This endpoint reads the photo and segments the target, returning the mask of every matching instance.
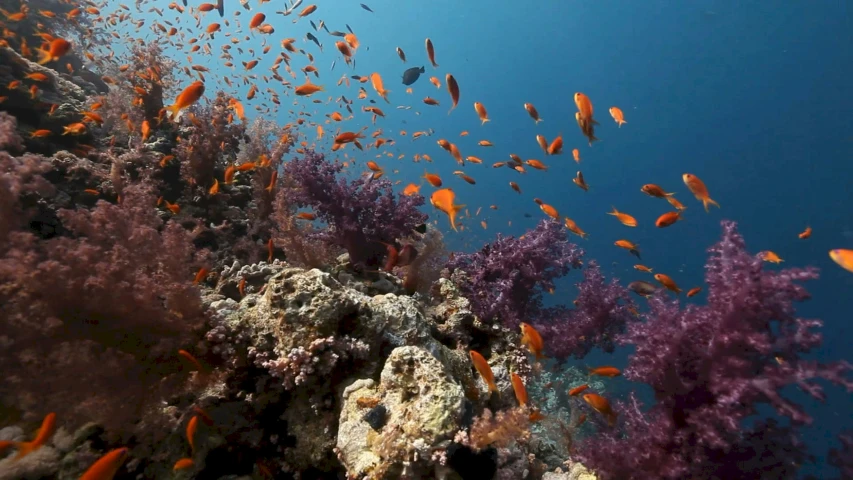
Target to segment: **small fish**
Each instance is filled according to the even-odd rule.
[[[363,9],[372,13],[376,13],[372,10],[366,5],[362,3],[360,5]]]
[[[425,44],[426,50],[428,55],[428,59],[429,59],[433,67],[436,68],[439,66],[435,60],[435,51],[434,46],[430,39],[426,37]]]
[[[643,265],[638,264],[633,266],[634,269],[648,273],[653,273],[652,269],[648,267]]]
[[[465,207],[465,205],[454,205],[455,194],[449,187],[434,191],[429,199],[432,205],[448,215],[452,229],[457,232],[456,223],[456,216],[459,211]]]
[[[762,252],[762,259],[767,262],[778,264],[784,261],[784,260],[779,257],[776,253],[768,250],[769,251]]]
[[[829,255],[832,260],[840,266],[849,272],[853,272],[853,250],[849,249],[834,249],[829,251]]]
[[[425,68],[423,67],[413,67],[405,70],[402,76],[402,83],[407,86],[414,84],[419,78],[420,74],[425,72]]]
[[[129,449],[125,447],[115,449],[104,455],[88,468],[79,480],[112,480],[127,458]]]
[[[568,395],[571,396],[576,396],[589,388],[589,384],[584,384],[573,388],[568,391]]]
[[[659,273],[654,275],[654,278],[669,290],[675,292],[676,294],[680,294],[682,290],[678,287],[676,283],[668,276],[664,274]]]
[[[616,217],[623,225],[630,227],[636,227],[637,223],[636,219],[632,216],[628,214],[620,212],[613,206],[613,211],[608,213],[608,215],[612,215]]]
[[[528,113],[531,118],[535,121],[535,124],[537,124],[541,121],[543,121],[539,116],[539,114],[537,110],[533,104],[529,103],[524,103],[524,108]]]
[[[475,368],[488,386],[489,392],[496,392],[497,388],[492,370],[485,358],[480,354],[472,349],[469,353],[470,357]]]
[[[710,198],[707,188],[703,182],[697,176],[687,173],[683,174],[683,180],[685,184],[698,200],[702,201],[707,213],[709,210],[709,204],[715,205],[720,209],[720,205],[715,201]]]
[[[314,20],[309,20],[309,22],[312,27],[315,31],[318,31],[318,29],[316,25],[313,21]]]
[[[576,177],[572,181],[579,187],[585,191],[589,191],[589,187],[586,183],[584,179],[583,175],[581,171],[577,171]]]
[[[474,102],[474,108],[479,117],[481,121],[481,125],[484,125],[485,123],[490,121],[488,114],[483,104],[479,102]]]
[[[674,193],[666,193],[660,186],[653,184],[646,184],[641,187],[641,191],[646,194],[652,197],[659,198],[665,198],[674,195]]]
[[[642,281],[636,281],[628,284],[627,288],[638,295],[645,297],[648,297],[654,294],[658,289],[656,286],[648,282]]]
[[[450,113],[458,104],[460,96],[460,90],[458,84],[453,76],[450,73],[446,74],[445,82],[447,86],[448,91],[451,96],[453,104],[449,112]]]
[[[306,37],[307,38],[311,41],[315,43],[321,50],[322,52],[322,45],[319,41],[316,36],[314,36],[311,32],[307,32]]]
[[[21,442],[17,444],[18,451],[14,459],[19,459],[39,449],[47,443],[53,436],[56,430],[56,413],[49,413],[44,419],[35,437],[32,441],[25,442]]]
[[[353,30],[351,28],[348,24],[345,24],[346,27],[349,32],[354,34]]]
[[[809,226],[807,226],[804,231],[797,235],[801,239],[806,239],[810,237],[812,233],[812,228]]]
[[[173,471],[183,470],[186,469],[191,468],[195,465],[191,458],[182,458],[175,462],[173,467]]]
[[[513,371],[510,375],[513,388],[516,398],[520,406],[525,406],[528,402],[528,395],[523,381],[519,375],[514,372]]]
[[[615,425],[617,414],[613,411],[609,402],[603,397],[594,393],[588,393],[583,396],[584,401],[601,414],[608,420],[608,424],[611,426]]]
[[[521,340],[521,344],[527,347],[529,351],[533,354],[537,360],[544,358],[543,352],[544,342],[541,336],[537,330],[529,324],[522,322],[520,326],[522,336]]]
[[[620,128],[622,124],[627,123],[624,119],[624,114],[620,108],[614,106],[609,109],[609,112],[616,123],[617,123]]]
[[[634,243],[628,240],[621,239],[614,242],[614,245],[624,249],[629,250],[630,253],[634,255],[639,259],[641,259],[637,244]]]
[[[605,367],[588,368],[589,375],[595,375],[607,377],[611,377],[620,376],[621,372],[618,368],[610,366],[603,366]]]
[[[198,416],[194,415],[189,421],[186,428],[186,437],[192,453],[195,454],[196,449],[195,444],[195,439],[198,426]]]
[[[396,47],[396,51],[399,57],[402,61],[404,64],[406,61],[406,56],[404,52],[400,47]]]
[[[655,224],[657,228],[662,228],[673,225],[673,224],[682,219],[681,216],[682,212],[678,211],[674,212],[667,212],[663,214],[656,220]]]
[[[172,114],[172,118],[175,122],[179,118],[181,111],[194,104],[199,100],[204,93],[205,89],[204,83],[200,81],[195,81],[183,90],[181,94],[179,94],[174,104],[166,108]]]
[[[702,288],[700,287],[694,287],[687,292],[686,296],[688,297],[692,297],[696,295],[701,292]]]

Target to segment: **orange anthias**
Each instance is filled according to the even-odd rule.
[[[475,368],[481,376],[488,386],[489,391],[492,392],[497,391],[497,387],[495,382],[494,375],[487,361],[482,355],[472,349],[469,353],[473,364]]]
[[[443,189],[437,190],[431,195],[430,200],[432,205],[448,215],[452,229],[457,232],[455,217],[457,213],[466,205],[454,205],[455,193],[449,188],[445,188]]]
[[[544,358],[543,352],[544,346],[544,342],[538,331],[530,325],[522,322],[520,326],[522,336],[521,340],[521,344],[527,347],[529,351],[533,354],[537,360]]]
[[[80,480],[111,480],[116,474],[128,456],[128,448],[119,448],[111,451],[104,455],[93,464],[90,467],[80,478]]]

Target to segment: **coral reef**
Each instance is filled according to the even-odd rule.
[[[821,343],[820,321],[796,318],[793,303],[810,298],[799,282],[814,279],[818,275],[811,269],[764,270],[761,255],[748,255],[744,241],[731,222],[723,222],[723,239],[711,249],[705,277],[709,290],[707,306],[691,305],[684,309],[658,295],[650,301],[651,311],[643,316],[645,321],[632,323],[617,341],[636,346],[625,373],[627,379],[651,385],[657,402],[645,413],[634,397],[620,408],[622,432],[603,432],[582,446],[579,456],[605,479],[660,478],[756,478],[767,474],[772,478],[791,478],[805,455],[793,427],[810,421],[809,415],[779,391],[792,384],[817,399],[823,399],[823,389],[815,380],[822,379],[843,385],[848,391],[853,391],[853,381],[849,377],[851,366],[845,363],[823,364],[802,357]],[[759,421],[747,427],[746,420],[757,414],[760,404],[766,404],[794,424],[789,428],[772,421]]]

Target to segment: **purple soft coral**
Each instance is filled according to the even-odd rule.
[[[596,262],[591,261],[584,271],[584,280],[576,285],[579,291],[578,295],[574,302],[575,309],[556,307],[543,312],[542,321],[534,324],[540,334],[549,339],[547,353],[557,359],[564,359],[570,356],[581,359],[596,345],[607,352],[613,352],[615,348],[614,339],[625,330],[625,326],[632,317],[631,308],[635,307],[626,290],[615,279],[608,283]]]
[[[554,287],[554,280],[567,274],[571,269],[580,267],[583,251],[567,240],[565,230],[557,221],[542,220],[533,231],[528,231],[522,238],[497,236],[496,240],[474,254],[457,254],[446,266],[452,270],[462,270],[467,275],[454,278],[464,296],[471,302],[474,313],[486,322],[498,318],[505,325],[515,327],[522,321],[527,321],[541,310],[541,292]]]
[[[654,391],[657,402],[645,416],[636,404],[623,410],[625,436],[606,432],[587,444],[579,456],[604,478],[634,479],[647,478],[730,478],[726,466],[750,456],[751,461],[739,463],[740,478],[758,478],[768,471],[777,471],[779,479],[794,474],[788,455],[797,441],[792,432],[761,421],[746,429],[744,420],[757,414],[758,404],[768,404],[795,424],[808,423],[811,419],[799,406],[781,395],[782,387],[796,385],[815,398],[823,399],[823,390],[814,380],[825,379],[853,390],[853,382],[849,378],[850,365],[845,362],[826,365],[801,359],[801,355],[820,345],[821,335],[811,330],[821,326],[821,321],[796,318],[792,303],[810,298],[804,288],[795,282],[817,278],[815,270],[790,269],[777,272],[763,270],[762,258],[747,254],[744,242],[732,222],[723,222],[723,240],[710,249],[711,256],[706,268],[706,282],[709,288],[708,306],[689,306],[682,311],[677,304],[658,296],[650,301],[651,311],[644,322],[632,322],[619,341],[637,347],[624,374],[630,380],[648,383]],[[768,441],[779,448],[767,448]]]
[[[413,229],[426,221],[427,216],[416,208],[424,204],[424,198],[419,195],[394,197],[391,181],[364,176],[348,182],[345,178],[337,178],[343,167],[340,163],[327,162],[322,154],[309,151],[301,158],[294,159],[284,165],[284,177],[297,185],[289,195],[293,205],[313,208],[319,218],[327,222],[332,228],[323,235],[325,240],[340,245],[346,249],[354,263],[376,264],[386,250],[383,243],[392,243],[411,234]]]

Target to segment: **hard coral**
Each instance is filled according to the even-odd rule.
[[[370,175],[349,181],[339,177],[344,165],[326,161],[322,154],[309,151],[301,158],[294,159],[284,165],[284,177],[295,183],[289,194],[291,202],[298,207],[312,207],[320,220],[328,222],[330,229],[317,237],[346,248],[353,262],[375,265],[387,250],[383,243],[391,243],[410,234],[413,229],[426,221],[427,216],[416,208],[424,204],[424,198],[419,195],[394,197],[391,182],[385,179],[373,179]]]
[[[471,254],[457,254],[446,266],[452,270],[463,270],[466,275],[458,279],[459,287],[465,297],[471,302],[473,311],[484,321],[500,320],[503,324],[513,327],[539,313],[541,309],[541,292],[554,287],[554,280],[581,266],[582,250],[567,240],[565,229],[556,221],[542,220],[535,229],[518,238],[498,235],[495,241],[485,246],[478,252]]]
[[[645,416],[635,402],[631,408],[622,408],[624,434],[603,433],[581,450],[582,460],[605,478],[633,479],[650,478],[758,478],[772,471],[771,478],[788,478],[796,472],[790,456],[802,451],[792,430],[761,421],[746,427],[746,420],[757,414],[759,405],[768,404],[795,425],[812,421],[802,408],[780,394],[783,387],[795,385],[817,399],[823,399],[823,389],[814,380],[824,379],[853,390],[853,383],[848,376],[851,367],[848,363],[821,364],[801,357],[821,344],[821,335],[813,330],[821,326],[821,321],[796,318],[793,303],[810,297],[798,282],[818,277],[813,269],[764,270],[761,256],[748,254],[743,240],[732,222],[723,222],[723,240],[708,251],[712,254],[706,267],[706,282],[709,288],[708,305],[679,308],[678,304],[657,296],[650,301],[651,311],[642,322],[632,322],[619,342],[636,346],[624,375],[630,380],[648,383],[655,392],[656,403]],[[726,467],[737,464],[737,476]]]

